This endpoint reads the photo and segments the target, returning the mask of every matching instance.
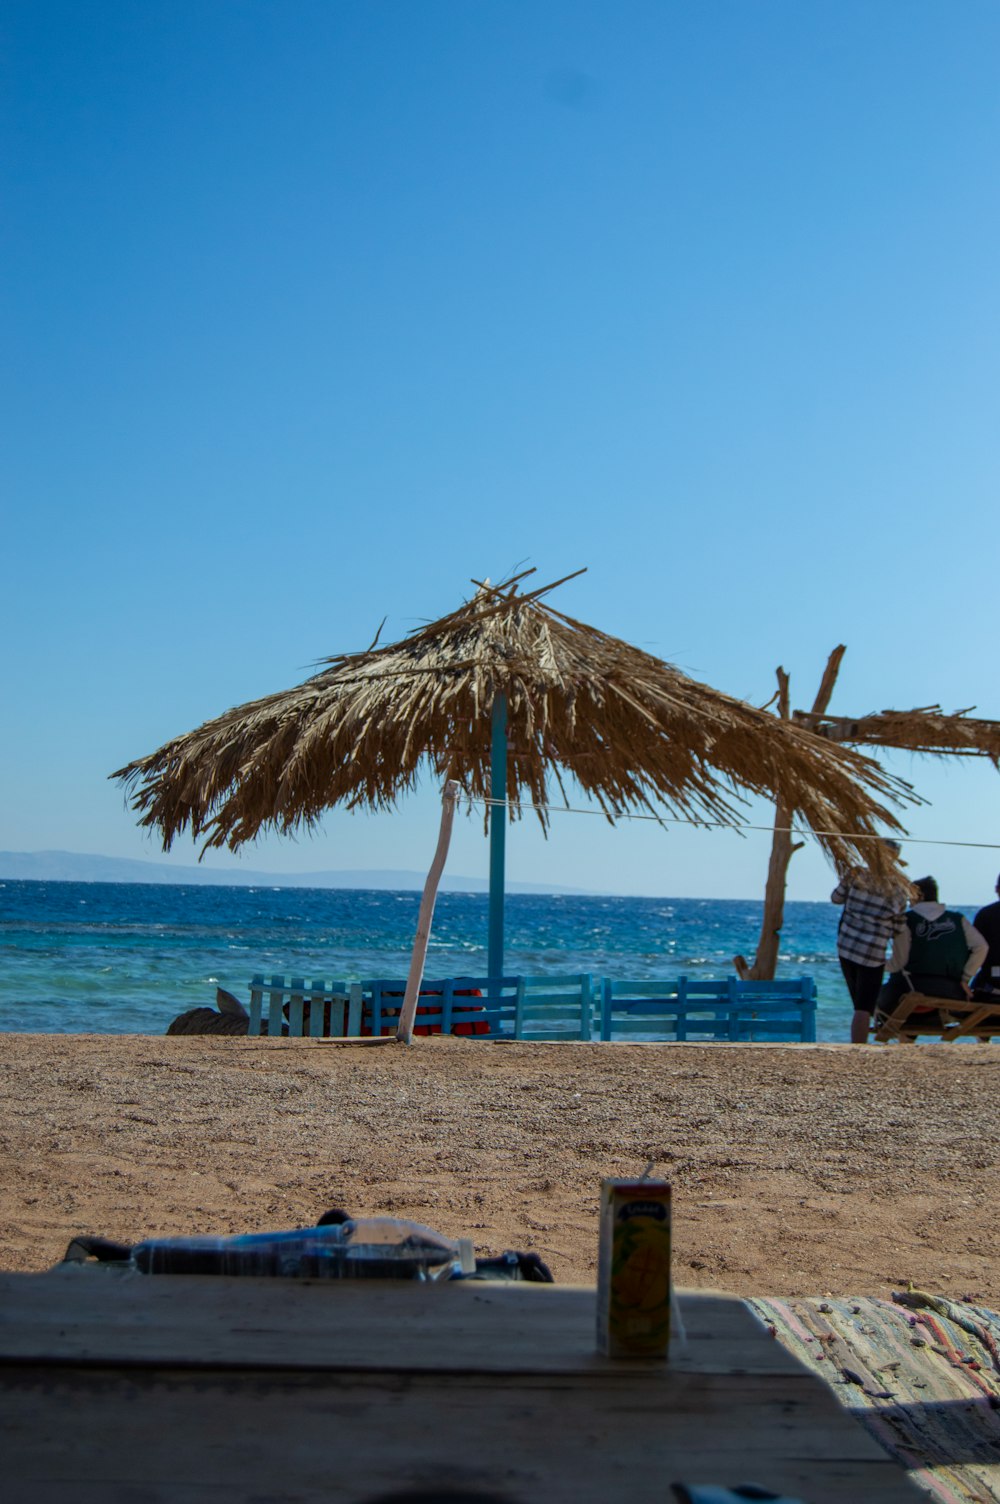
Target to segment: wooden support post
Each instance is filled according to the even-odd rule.
[[[804,843],[793,841],[791,829],[796,809],[779,796],[776,807],[771,851],[767,876],[761,930],[753,964],[749,965],[743,956],[734,956],[734,966],[741,979],[771,980],[775,976],[783,919],[788,867],[793,854]],[[839,644],[829,656],[813,706],[813,714],[823,714],[828,706],[846,647]],[[790,720],[789,677],[780,666],[777,670],[778,686],[778,714],[784,720]]]
[[[449,780],[444,789],[441,821],[437,846],[425,884],[419,910],[417,927],[406,988],[397,1026],[396,1039],[406,1044],[412,1043],[415,1018],[430,934],[437,891],[449,847],[456,802],[460,791],[460,786],[456,780]]]

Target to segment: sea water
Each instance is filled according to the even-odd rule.
[[[249,982],[256,973],[330,981],[406,977],[421,895],[373,890],[12,881],[0,882],[0,1031],[55,1033],[163,1033],[173,1016],[192,1007],[213,1005],[218,985],[247,1002]],[[626,979],[719,978],[733,974],[733,954],[754,955],[762,909],[756,901],[513,894],[506,901],[506,974],[553,974],[583,972]],[[789,902],[786,908],[778,977],[813,976],[819,992],[818,1038],[845,1040],[851,1013],[835,952],[837,909],[828,903]],[[438,978],[486,973],[487,896],[446,892],[438,895],[425,975]]]

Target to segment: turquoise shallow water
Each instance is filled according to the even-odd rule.
[[[343,980],[406,975],[419,904],[418,893],[361,890],[0,881],[0,1031],[44,1032],[161,1033],[175,1013],[213,1002],[217,983],[246,1000],[254,972]],[[752,901],[513,895],[507,897],[507,973],[552,974],[584,971],[623,978],[721,977],[731,974],[733,953],[754,953],[762,906]],[[829,903],[788,903],[778,975],[815,977],[820,997],[818,1037],[844,1040],[850,1012],[835,953],[837,910]],[[438,899],[427,967],[427,976],[481,975],[485,972],[486,896],[444,893]]]

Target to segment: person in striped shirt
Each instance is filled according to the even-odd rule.
[[[850,1036],[852,1043],[865,1043],[869,1036],[871,1020],[882,984],[887,949],[905,922],[905,912],[910,895],[909,886],[902,877],[897,881],[880,880],[870,869],[858,867],[845,872],[831,895],[831,902],[843,906],[838,928],[837,944],[838,956],[853,1006]],[[906,865],[899,861],[900,844],[888,839],[885,844],[895,855],[899,866]]]

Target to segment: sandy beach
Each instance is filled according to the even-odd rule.
[[[329,1206],[412,1217],[453,1235],[470,1235],[481,1253],[533,1248],[547,1261],[559,1282],[591,1281],[596,1269],[598,1184],[603,1175],[639,1173],[651,1157],[676,1188],[676,1281],[748,1294],[882,1295],[907,1283],[1000,1307],[996,1250],[1000,1233],[1000,1050],[987,1046],[866,1047],[545,1045],[436,1038],[372,1048],[309,1041],[0,1034],[0,1268],[41,1271],[59,1259],[75,1233],[101,1234],[131,1242],[153,1234],[224,1233],[306,1225]]]

